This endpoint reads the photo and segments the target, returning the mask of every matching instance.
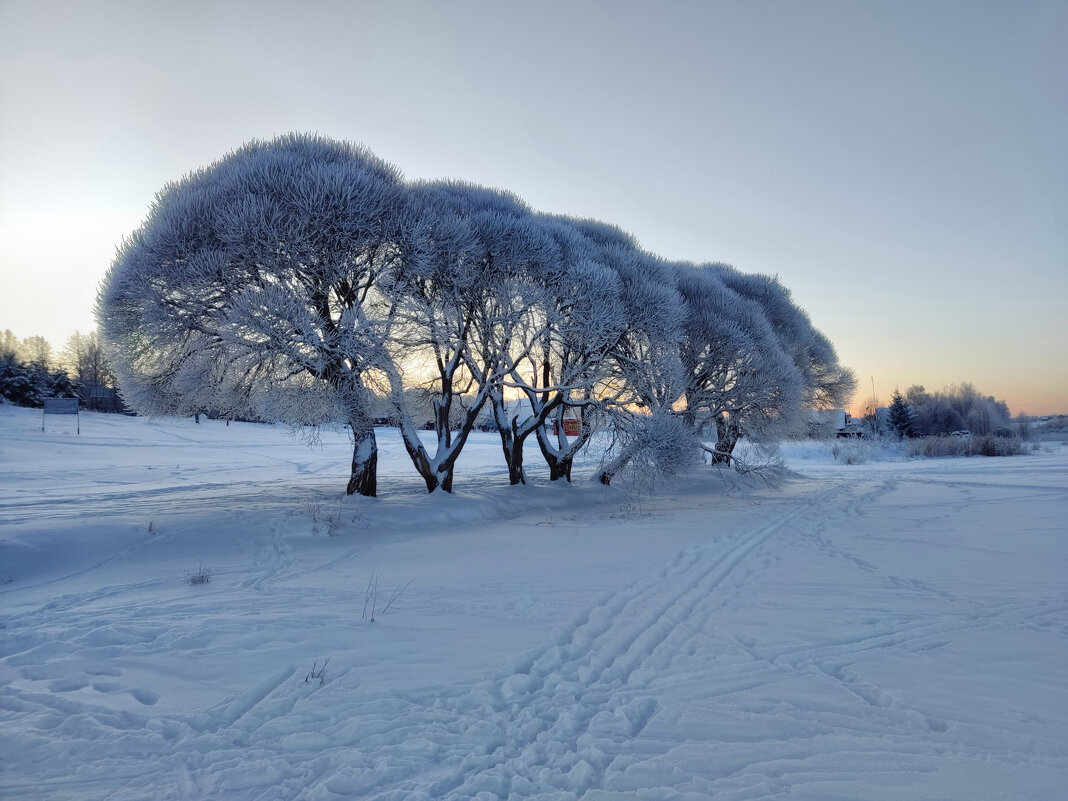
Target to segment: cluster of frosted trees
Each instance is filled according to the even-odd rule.
[[[55,367],[51,347],[43,337],[37,336],[28,337],[20,341],[10,330],[4,330],[0,335],[0,399],[17,405],[40,408],[45,398],[55,397],[70,398],[78,397],[79,386],[72,380],[66,369]]]
[[[427,490],[451,490],[457,457],[483,411],[491,410],[512,484],[525,481],[524,444],[534,436],[552,479],[570,479],[572,460],[596,433],[605,446],[600,476],[606,482],[625,469],[667,469],[704,454],[728,463],[739,436],[768,436],[798,423],[805,408],[841,405],[854,389],[853,375],[839,365],[833,349],[773,277],[740,274],[728,266],[669,263],[641,250],[629,235],[603,223],[537,214],[510,193],[454,182],[411,183],[362,147],[314,136],[290,134],[268,142],[253,142],[160,191],[145,223],[123,243],[97,298],[100,329],[128,405],[148,414],[193,414],[204,409],[295,425],[346,423],[355,437],[348,493],[376,494],[377,445],[374,421],[384,403]],[[413,388],[431,399],[433,435],[420,436],[426,416],[411,409]],[[577,436],[567,436],[564,418],[582,420]]]
[[[121,411],[121,406],[114,384],[114,378],[104,358],[103,349],[95,331],[87,334],[75,332],[56,358],[50,345],[42,336],[31,336],[20,340],[8,329],[0,333],[0,398],[17,405],[40,408],[47,397],[78,398],[84,407],[102,411]]]
[[[1007,404],[990,396],[984,396],[968,382],[958,386],[950,386],[939,392],[928,393],[923,386],[911,386],[904,399],[911,412],[911,433],[918,436],[941,436],[965,429],[979,435],[998,434],[1011,431],[1011,416]]]

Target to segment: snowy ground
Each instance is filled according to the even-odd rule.
[[[673,486],[652,500],[589,484],[508,488],[494,436],[480,434],[464,453],[454,497],[424,495],[392,431],[382,432],[380,500],[342,499],[348,443],[331,433],[316,450],[268,426],[83,415],[80,437],[61,417],[42,434],[40,413],[0,406],[0,799],[637,799],[1057,799],[1068,786],[1068,446],[1025,457],[836,464],[822,445],[789,453],[798,476],[773,489],[708,472]],[[205,585],[188,580],[202,565],[214,571]],[[378,576],[373,623],[365,591]],[[329,657],[322,679],[307,676]]]

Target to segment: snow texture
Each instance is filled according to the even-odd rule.
[[[274,426],[83,414],[80,436],[56,423],[41,433],[39,412],[0,405],[0,797],[15,799],[586,799],[1055,799],[1068,787],[1068,547],[1068,447],[1010,459],[878,460],[851,466],[835,463],[824,444],[786,449],[795,476],[774,488],[714,469],[680,478],[649,496],[588,481],[508,486],[497,434],[472,434],[451,496],[426,496],[395,430],[379,429],[380,481],[390,488],[386,500],[339,496],[350,440],[325,430],[316,449]],[[205,584],[189,580],[201,566],[211,569]],[[576,478],[591,476],[595,464],[576,464]]]

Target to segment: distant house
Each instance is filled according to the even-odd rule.
[[[87,410],[117,413],[123,413],[127,411],[116,388],[106,386],[93,382],[86,382],[81,385],[80,397],[83,404]]]
[[[863,432],[863,420],[852,417],[845,409],[829,409],[825,410],[811,410],[811,416],[810,429],[813,435],[818,436],[853,437],[860,437]]]
[[[827,429],[831,431],[837,431],[844,428],[849,417],[848,413],[843,409],[828,409],[824,410],[810,410],[813,425]]]

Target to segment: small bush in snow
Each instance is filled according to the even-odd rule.
[[[1032,444],[1017,438],[984,435],[972,437],[940,436],[923,437],[905,441],[908,456],[943,457],[980,456],[1003,456],[1020,455],[1034,452],[1035,448]]]
[[[314,501],[307,501],[304,506],[304,510],[312,522],[313,528],[313,533],[317,533],[319,520],[322,514],[321,504]]]
[[[967,455],[967,440],[954,436],[927,436],[913,439],[905,444],[909,456],[939,457],[958,457]]]
[[[188,579],[190,584],[197,585],[208,583],[214,572],[210,566],[205,565],[201,562],[198,562],[198,566],[196,570],[189,574]]]
[[[324,527],[327,534],[332,537],[340,535],[344,524],[344,518],[347,517],[342,507],[342,501],[340,501],[336,510],[328,512],[324,510],[322,504],[316,501],[307,501],[304,508],[312,523],[312,534],[320,534],[320,523]],[[358,507],[351,515],[349,522],[356,523],[360,518],[360,511]]]
[[[1034,452],[1034,448],[1029,444],[1015,438],[1002,436],[984,435],[985,436],[974,437],[969,443],[971,447],[969,455],[1001,456],[1021,455]]]
[[[306,676],[305,683],[311,683],[311,681],[317,679],[320,685],[321,686],[325,684],[325,671],[330,658],[326,658],[320,667],[317,660],[313,663],[313,667]]]
[[[832,447],[831,451],[835,460],[850,465],[867,463],[871,456],[871,447],[866,443],[854,441],[836,441]]]

